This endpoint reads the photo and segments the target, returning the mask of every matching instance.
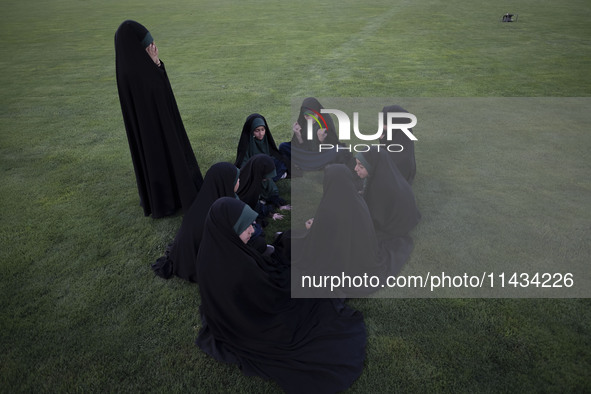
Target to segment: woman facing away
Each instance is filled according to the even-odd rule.
[[[235,197],[239,184],[239,171],[232,163],[220,162],[211,166],[205,176],[203,184],[199,193],[188,212],[184,215],[181,225],[172,243],[168,246],[164,256],[160,257],[151,267],[157,275],[167,279],[174,275],[191,282],[197,282],[196,259],[202,237],[205,218],[212,204],[220,197]]]
[[[390,255],[392,274],[397,274],[408,259],[413,248],[413,241],[409,234],[420,221],[421,215],[417,207],[413,191],[410,185],[402,175],[388,152],[384,150],[371,149],[367,152],[357,153],[356,158],[357,164],[355,168],[358,176],[364,180],[363,196],[368,206],[382,252]]]
[[[336,300],[291,298],[289,284],[284,281],[281,270],[289,270],[289,261],[282,261],[278,252],[269,257],[262,256],[245,245],[252,231],[251,224],[257,215],[246,203],[225,196],[213,204],[207,216],[202,243],[197,257],[199,278],[207,278],[199,286],[201,300],[200,313],[202,325],[196,343],[202,350],[219,361],[237,365],[245,375],[254,375],[273,380],[287,393],[332,393],[347,389],[358,377],[362,371],[365,354],[366,333],[362,314]]]
[[[262,227],[266,227],[268,218],[275,220],[283,219],[283,215],[274,212],[277,210],[290,210],[291,206],[286,204],[286,201],[280,196],[278,188],[274,180],[276,176],[275,164],[272,158],[265,154],[258,154],[253,156],[245,163],[240,172],[240,185],[237,192],[240,199],[246,203],[259,214],[257,221]]]
[[[387,124],[383,124],[384,133],[380,137],[381,143],[393,144],[397,144],[403,147],[401,151],[392,152],[389,154],[403,176],[411,186],[413,182],[416,174],[416,165],[414,141],[407,137],[399,128],[392,131],[392,137],[391,141],[384,142],[384,138],[386,137]],[[398,105],[392,105],[390,106],[385,106],[382,110],[383,113],[408,112],[405,109]],[[403,124],[408,122],[408,119],[404,118],[393,118],[392,122],[395,124]],[[412,132],[412,128],[408,130]]]
[[[127,19],[120,25],[115,34],[116,70],[117,87],[140,199],[145,215],[157,218],[168,216],[180,210],[186,212],[193,202],[203,182],[202,175],[184,127],[164,64],[159,58],[159,52],[149,31],[140,23]]]
[[[370,286],[358,287],[345,285],[337,289],[328,289],[323,286],[307,286],[305,278],[312,277],[318,278],[329,276],[374,276],[385,279],[389,271],[389,261],[383,259],[379,249],[378,242],[371,216],[364,198],[359,194],[351,172],[348,167],[342,164],[332,164],[325,167],[323,182],[323,194],[313,219],[306,221],[307,230],[303,233],[294,229],[292,233],[292,267],[293,291],[296,296],[341,297],[358,297],[365,296],[379,289]]]

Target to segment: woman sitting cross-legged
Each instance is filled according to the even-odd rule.
[[[220,197],[230,197],[237,198],[236,194],[239,184],[239,171],[232,163],[220,162],[211,166],[207,172],[200,192],[188,211],[184,216],[183,220],[174,240],[167,248],[164,256],[160,257],[151,267],[157,275],[167,279],[174,275],[191,282],[197,282],[196,259],[201,242],[205,218],[212,204]],[[266,248],[266,243],[263,237],[253,237],[250,243],[263,253]]]
[[[355,169],[359,177],[364,179],[363,197],[367,203],[374,225],[377,238],[380,243],[380,249],[390,255],[392,275],[397,274],[408,259],[413,248],[413,241],[409,234],[420,221],[421,215],[417,207],[414,194],[410,185],[402,175],[388,152],[383,150],[372,149],[366,152],[356,154],[357,165]]]
[[[258,154],[264,154],[272,157],[275,165],[276,174],[273,180],[276,181],[287,177],[291,167],[289,159],[280,152],[277,147],[266,120],[262,115],[255,113],[248,116],[243,126],[237,150],[237,155],[235,163],[237,167],[242,168],[250,158]]]
[[[201,304],[200,308],[201,326],[196,343],[202,350],[219,361],[237,365],[243,373],[273,380],[287,393],[331,393],[346,390],[361,374],[365,355],[366,332],[362,314],[336,300],[291,298],[290,288],[279,271],[289,269],[289,261],[281,260],[278,252],[266,258],[245,244],[252,231],[250,224],[258,215],[249,206],[238,200],[226,197],[218,200],[213,204],[207,216],[201,245],[197,259]]]

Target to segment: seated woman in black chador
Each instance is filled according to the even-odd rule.
[[[292,209],[279,194],[278,188],[273,179],[276,175],[275,167],[273,159],[269,156],[264,154],[259,154],[252,157],[245,163],[240,172],[240,185],[237,192],[239,198],[250,206],[254,210],[259,213],[259,217],[257,221],[264,227],[267,225],[266,218],[271,217],[275,220],[283,219],[283,215],[278,213],[274,213],[277,209],[282,210]]]
[[[166,279],[173,275],[191,282],[197,282],[197,275],[196,258],[201,242],[205,218],[211,206],[218,198],[225,197],[239,198],[236,194],[239,184],[239,170],[233,164],[225,162],[213,164],[205,175],[204,182],[198,195],[188,212],[184,215],[182,223],[173,241],[167,248],[164,256],[160,257],[152,266],[155,274]],[[260,228],[256,235],[253,235],[248,244],[263,254],[267,250],[267,245]]]
[[[199,193],[188,212],[184,215],[182,223],[173,241],[167,248],[165,255],[152,264],[152,268],[158,276],[169,279],[173,274],[183,279],[193,282],[197,282],[195,261],[201,241],[206,214],[213,203],[220,197],[236,197],[235,193],[239,184],[239,171],[233,164],[221,162],[210,167],[205,176],[203,184]]]
[[[298,169],[308,171],[318,170],[324,168],[327,164],[334,163],[342,163],[348,165],[352,170],[354,166],[354,160],[350,152],[345,149],[337,150],[337,146],[345,146],[338,139],[336,128],[330,114],[322,114],[320,112],[323,107],[316,98],[308,97],[302,103],[297,121],[293,124],[293,134],[291,142],[280,144],[279,150],[286,156],[291,158],[292,165]],[[316,121],[320,113],[326,123],[319,120],[320,125]],[[309,136],[308,127],[311,123],[312,128],[311,133],[311,139]],[[322,150],[320,150],[321,144],[324,144]],[[327,148],[331,146],[334,148]]]
[[[280,179],[286,178],[290,169],[290,161],[278,149],[265,118],[261,115],[256,113],[248,116],[243,126],[237,150],[237,155],[235,164],[238,168],[242,168],[250,158],[257,154],[265,154],[271,156],[274,161],[276,171],[276,175],[273,180],[276,181]]]
[[[398,129],[392,131],[392,141],[385,141],[387,126],[386,122],[383,126],[384,132],[380,138],[380,143],[389,144],[397,144],[403,147],[402,151],[389,152],[389,154],[405,179],[412,185],[416,174],[416,165],[414,141],[407,137],[405,133]],[[397,112],[409,112],[400,106],[396,105],[386,106],[382,109],[383,114]],[[408,118],[393,118],[393,123],[399,124],[408,123]],[[384,115],[384,123],[386,118]],[[408,130],[412,132],[412,128]]]
[[[282,279],[281,270],[289,269],[289,261],[279,261],[277,252],[270,257],[263,257],[244,244],[250,233],[249,224],[257,215],[249,206],[238,200],[230,198],[221,198],[214,203],[207,216],[202,242],[197,259],[201,304],[200,308],[201,326],[196,343],[202,350],[219,361],[237,365],[245,375],[254,375],[273,380],[287,393],[332,393],[346,390],[361,375],[365,354],[366,332],[362,314],[335,300],[301,299],[291,298],[289,286]]]
[[[137,183],[141,205],[146,216],[151,214],[154,219],[174,214],[181,208],[184,213],[189,209],[201,186],[203,179],[196,159],[185,130],[163,62],[158,58],[158,52],[151,35],[145,27],[135,21],[127,20],[120,25],[115,35],[116,65],[116,74],[119,97]]]
[[[376,276],[384,279],[389,270],[389,261],[383,260],[380,254],[375,230],[367,204],[357,190],[351,170],[343,164],[332,164],[325,167],[323,183],[323,194],[314,217],[306,222],[307,231],[302,235],[296,228],[292,233],[292,278],[294,282],[293,290],[298,292],[295,296],[340,297],[356,297],[366,295],[379,290],[370,286],[340,288],[337,292],[321,287],[314,289],[309,287],[303,288],[300,283],[303,275],[313,275],[317,277],[332,276],[339,276],[343,273],[349,276],[362,275]]]
[[[364,185],[363,195],[370,212],[380,246],[381,251],[390,255],[392,274],[398,273],[412,252],[413,242],[409,234],[419,222],[421,215],[417,207],[412,188],[400,172],[387,151],[374,149],[356,155],[357,164],[355,169],[359,177],[365,180]]]

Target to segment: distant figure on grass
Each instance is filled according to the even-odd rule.
[[[502,18],[502,22],[513,22],[513,18],[514,14],[507,13],[505,14],[504,14]]]
[[[275,163],[276,175],[273,179],[275,181],[286,178],[290,169],[290,160],[282,154],[277,147],[265,118],[259,114],[255,113],[248,116],[243,126],[237,150],[237,154],[235,164],[238,168],[242,168],[251,157],[258,154],[265,154],[272,157]]]
[[[289,253],[275,253],[269,257],[262,256],[245,244],[252,230],[249,225],[258,214],[240,200],[222,197],[213,204],[206,219],[202,243],[197,258],[198,276],[208,280],[200,280],[199,287],[201,303],[200,309],[201,327],[196,342],[201,349],[218,361],[237,365],[245,375],[254,375],[273,380],[287,393],[335,393],[346,389],[361,375],[365,356],[366,332],[362,314],[350,308],[340,300],[291,298],[289,282],[284,279],[289,270],[289,261],[285,261]]]
[[[196,159],[185,130],[163,62],[158,58],[158,50],[149,31],[138,22],[127,20],[120,25],[115,34],[116,68],[117,85],[122,113],[134,167],[141,205],[146,216],[157,218],[172,215],[180,209],[187,211],[193,202],[201,186],[203,179]]]

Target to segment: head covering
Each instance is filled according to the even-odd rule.
[[[364,152],[363,156],[368,163],[371,169],[366,185],[364,197],[368,205],[379,239],[407,235],[418,223],[421,216],[417,208],[413,191],[410,185],[402,175],[386,150],[382,149],[378,152],[373,146],[368,152]]]
[[[270,179],[266,179],[275,169],[275,165],[273,160],[269,155],[259,154],[250,158],[242,168],[240,174],[240,184],[237,193],[241,200],[248,204],[251,208],[256,209],[256,205],[263,193],[263,188],[267,188],[266,192],[269,193],[269,188],[273,189],[274,182]],[[268,184],[264,186],[263,181],[265,178],[267,182],[271,182],[273,185]]]
[[[317,132],[320,127],[316,121],[312,122],[313,129],[312,136],[313,140],[308,141],[306,140],[307,132],[307,126],[308,122],[305,118],[305,114],[311,114],[315,117],[318,118],[323,129],[327,126],[327,136],[323,143],[336,145],[339,144],[336,128],[330,114],[323,114],[319,111],[324,108],[316,98],[312,97],[309,97],[303,100],[300,110],[300,113],[297,120],[302,129],[301,131],[302,137],[310,149],[317,152],[317,148],[320,143],[318,139]],[[321,114],[326,123],[326,126],[323,121],[317,114]]]
[[[346,149],[337,150],[337,146],[345,146],[338,139],[336,128],[330,114],[321,114],[323,107],[315,97],[309,97],[303,100],[297,120],[298,123],[301,127],[301,136],[304,142],[300,144],[295,134],[292,138],[291,143],[291,159],[293,163],[303,170],[319,170],[324,168],[327,164],[336,163],[343,163],[349,165],[353,168],[355,162],[351,153]],[[308,141],[308,120],[304,118],[306,114],[312,114],[318,121],[312,120],[312,139]],[[321,150],[317,132],[321,127],[326,129],[327,134]]]
[[[251,127],[251,132],[253,132],[257,127],[264,126],[266,130],[267,126],[266,121],[264,118],[255,116],[252,120]]]
[[[233,228],[244,209],[245,204],[239,200],[228,198],[221,198],[212,205],[206,220],[202,243],[197,259],[199,278],[208,278],[199,283],[201,327],[196,343],[204,351],[219,361],[238,365],[244,374],[275,380],[285,392],[337,392],[348,388],[362,372],[366,337],[362,315],[346,306],[326,300],[304,299],[291,299],[289,289],[274,280],[274,275],[269,273],[276,265],[242,242]]]
[[[406,180],[412,185],[416,172],[416,167],[414,141],[408,138],[405,133],[398,129],[392,131],[392,141],[382,141],[381,143],[388,144],[398,144],[402,146],[403,150],[399,152],[389,152],[389,154]],[[400,112],[404,112],[408,113],[408,111],[397,105],[390,106],[386,106],[381,110],[384,114],[384,122],[386,122],[386,113]],[[393,122],[400,124],[409,122],[408,118],[393,118]],[[412,128],[408,130],[412,132]]]
[[[156,218],[170,215],[181,209],[185,212],[189,209],[198,192],[203,180],[198,164],[188,138],[163,64],[158,68],[145,50],[145,41],[151,39],[148,30],[138,22],[127,20],[120,25],[115,35],[116,69],[117,84],[122,113],[132,158],[141,205],[146,216],[151,215]]]
[[[360,162],[367,171],[369,175],[372,171],[371,165],[368,162],[364,156],[362,152],[358,152],[355,156]]]
[[[258,215],[252,208],[245,204],[240,216],[233,227],[236,234],[240,236],[256,219]]]
[[[197,282],[196,258],[201,242],[205,218],[211,206],[219,197],[235,197],[234,187],[237,180],[238,170],[232,163],[221,162],[212,165],[206,173],[202,187],[197,197],[188,212],[184,215],[183,220],[173,242],[167,249],[167,253],[156,262],[152,267],[159,276],[167,277],[158,273],[170,266],[173,274],[183,279],[193,282]]]
[[[285,163],[286,168],[290,169],[290,161],[279,152],[266,120],[263,116],[257,113],[253,113],[247,117],[243,127],[237,149],[237,154],[235,164],[237,167],[242,168],[247,161],[256,154],[266,154]],[[260,126],[264,126],[266,130],[265,135],[262,141],[260,141],[254,137],[253,132],[255,128]]]
[[[149,46],[150,44],[154,42],[154,40],[152,36],[149,31],[148,31],[145,36],[143,40],[142,41],[142,46],[145,48]]]
[[[368,208],[363,198],[358,192],[353,180],[353,176],[349,168],[342,164],[327,165],[324,171],[323,188],[323,195],[316,211],[312,228],[300,239],[294,238],[292,245],[292,266],[297,274],[293,276],[295,286],[302,279],[297,275],[334,275],[341,276],[342,273],[351,276],[364,274],[382,276],[388,271],[388,267],[384,266],[380,260],[377,238]],[[360,296],[378,290],[373,288],[349,288],[341,290],[345,296]],[[321,289],[319,294],[311,289],[301,289],[296,286],[292,290],[302,293],[295,296],[309,296],[308,294],[325,297],[334,295]]]

